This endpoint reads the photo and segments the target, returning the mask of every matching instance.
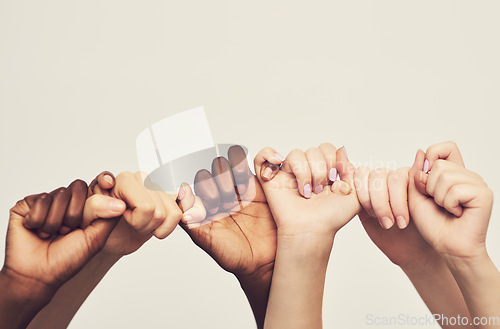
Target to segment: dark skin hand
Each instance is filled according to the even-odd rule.
[[[205,251],[224,269],[237,277],[246,293],[251,305],[259,328],[263,325],[276,251],[276,227],[268,205],[260,184],[255,176],[250,171],[244,150],[238,146],[232,146],[228,152],[228,159],[221,157],[214,159],[212,165],[212,172],[201,170],[196,174],[194,188],[197,196],[201,198],[208,214],[204,219],[184,220],[181,224],[193,241],[197,245]],[[183,184],[179,194],[180,204],[183,209],[189,209],[194,203],[194,197],[188,184]],[[257,296],[253,296],[250,290],[254,291]]]
[[[103,220],[97,218],[110,218],[121,215],[125,209],[125,204],[121,201],[102,196],[88,197],[87,183],[77,179],[66,188],[62,187],[51,192],[28,196],[16,204],[11,210],[6,242],[5,262],[0,274],[0,285],[5,289],[0,304],[1,319],[7,319],[2,324],[7,328],[24,328],[34,315],[50,300],[60,286],[72,277],[103,247],[109,234],[116,224],[116,220]],[[24,308],[15,308],[15,312],[8,309],[15,307],[16,303],[27,304]]]

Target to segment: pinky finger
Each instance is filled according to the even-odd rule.
[[[261,171],[264,164],[268,163],[277,166],[279,166],[284,162],[285,158],[275,150],[273,148],[267,147],[263,149],[256,155],[254,161],[255,173],[260,176],[261,176],[265,179],[266,178],[262,176]]]

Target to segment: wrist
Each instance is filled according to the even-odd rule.
[[[442,257],[433,249],[432,249],[427,252],[423,253],[420,257],[414,257],[413,260],[399,265],[402,270],[408,275],[413,274],[428,273],[428,271],[437,267],[442,266],[446,266],[444,261]]]
[[[2,292],[0,296],[0,317],[2,320],[2,328],[14,329],[15,328],[25,328],[41,309],[45,307],[50,302],[57,290],[57,287],[50,286],[41,282],[35,280],[31,278],[24,277],[10,269],[4,267],[0,272],[0,291]]]
[[[490,267],[492,265],[494,266],[485,248],[484,249],[467,256],[459,256],[447,254],[442,255],[443,259],[448,267],[452,273],[469,275],[473,275],[478,269],[482,269]]]
[[[11,269],[4,266],[0,272],[0,283],[3,299],[8,299],[12,302],[34,302],[40,304],[45,304],[49,303],[59,287],[54,285],[50,285],[41,281],[22,275]]]
[[[291,234],[287,232],[281,231],[278,228],[277,239],[277,253],[292,253],[297,260],[304,259],[310,261],[316,259],[329,259],[335,236],[335,234],[327,233],[322,233],[304,232]]]

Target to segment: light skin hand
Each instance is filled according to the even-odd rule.
[[[410,176],[409,197],[410,213],[422,235],[442,257],[458,283],[472,317],[497,318],[497,322],[491,322],[486,325],[477,325],[477,328],[499,328],[500,292],[500,273],[487,254],[485,240],[493,202],[493,194],[481,177],[465,168],[457,146],[451,142],[431,146],[426,152],[418,151]]]
[[[281,169],[272,180],[266,180],[265,172],[267,168],[266,164],[272,161],[275,151],[269,148],[264,149],[255,157],[255,169],[265,193],[278,228],[278,234],[290,235],[315,234],[332,236],[351,219],[361,209],[354,188],[353,176],[354,168],[347,158],[343,148],[338,150],[331,144],[325,143],[316,148],[312,148],[305,152],[298,150],[292,151],[286,158]],[[339,180],[329,174],[334,171],[339,174],[341,179]],[[329,178],[335,178],[334,182]]]
[[[481,177],[465,168],[459,151],[455,143],[449,142],[431,146],[426,153],[418,151],[410,176],[409,195],[409,203],[411,215],[423,237],[431,244],[438,253],[449,256],[468,258],[485,252],[485,239],[493,202],[493,194]],[[423,171],[424,167],[429,170],[429,174]]]
[[[407,198],[410,168],[401,168],[395,171],[384,169],[371,170],[364,167],[355,169],[355,185],[359,200],[364,209],[358,215],[365,230],[372,241],[392,262],[400,267],[405,272],[428,307],[432,314],[440,314],[450,317],[459,315],[469,317],[468,310],[462,295],[451,273],[439,255],[425,239],[421,236],[414,223],[410,221]],[[440,323],[443,328],[455,328],[445,323]],[[393,220],[398,218],[397,223],[395,226]],[[387,220],[383,220],[384,216]]]
[[[257,178],[251,173],[244,150],[239,146],[232,146],[228,152],[228,158],[220,157],[213,160],[212,171],[202,170],[197,173],[194,184],[195,197],[188,184],[182,184],[179,193],[179,200],[184,213],[181,225],[196,244],[210,255],[222,268],[236,276],[246,294],[254,313],[258,328],[263,327],[276,251],[276,227],[264,194]]]
[[[99,218],[114,218],[121,215],[125,209],[125,203],[105,196],[93,196],[87,199],[87,186],[85,182],[77,180],[67,188],[60,188],[52,192],[29,196],[17,203],[11,210],[7,237],[5,262],[0,275],[0,284],[4,293],[0,302],[0,314],[5,328],[24,328],[41,308],[48,303],[58,288],[76,274],[89,260],[93,258],[104,245],[111,231],[116,224],[116,220]],[[27,304],[27,307],[16,307],[17,303]],[[68,232],[65,228],[76,226]]]
[[[103,252],[111,255],[121,257],[132,253],[139,249],[141,246],[153,236],[163,239],[172,233],[182,217],[182,213],[176,202],[177,196],[168,194],[162,191],[154,191],[147,189],[144,185],[144,180],[145,176],[142,172],[133,173],[125,172],[117,175],[115,185],[108,186],[108,188],[97,188],[94,192],[110,196],[124,201],[128,208],[109,237],[107,242],[103,249]]]
[[[278,239],[275,268],[272,281],[265,324],[265,328],[322,328],[322,303],[326,271],[335,233],[359,212],[360,207],[354,188],[353,180],[354,168],[349,162],[344,149],[337,150],[333,145],[324,143],[319,147],[303,152],[299,150],[292,151],[287,157],[279,171],[275,170],[275,151],[269,147],[263,150],[255,157],[255,168],[269,204],[278,229]],[[337,171],[341,179],[337,180]]]

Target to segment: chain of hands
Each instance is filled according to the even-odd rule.
[[[196,245],[205,251],[225,270],[236,276],[249,301],[259,328],[321,328],[323,291],[327,265],[337,232],[357,215],[370,239],[390,260],[405,272],[433,314],[460,315],[470,321],[477,316],[500,316],[500,274],[487,255],[485,241],[494,195],[480,176],[466,169],[460,152],[453,141],[430,146],[425,152],[418,150],[412,167],[395,170],[356,168],[350,163],[344,147],[337,149],[327,142],[305,151],[294,150],[284,157],[271,148],[262,149],[254,159],[256,176],[250,171],[244,150],[238,146],[230,147],[227,157],[214,158],[211,171],[201,170],[196,174],[193,192],[188,184],[183,183],[177,196],[147,189],[144,184],[146,177],[143,173],[121,173],[115,178],[110,172],[102,172],[89,186],[79,179],[52,192],[28,196],[11,208],[6,244],[5,262],[0,274],[0,286],[3,292],[0,302],[1,328],[66,328],[79,306],[110,267],[123,256],[133,253],[153,236],[162,240],[170,235],[179,223]],[[101,277],[88,283],[91,287],[76,307],[69,311],[64,321],[53,320],[51,305],[60,308],[66,297],[82,287],[86,269],[94,271],[102,265],[104,269]],[[500,328],[498,324],[477,328]],[[443,328],[453,327],[439,321]]]

